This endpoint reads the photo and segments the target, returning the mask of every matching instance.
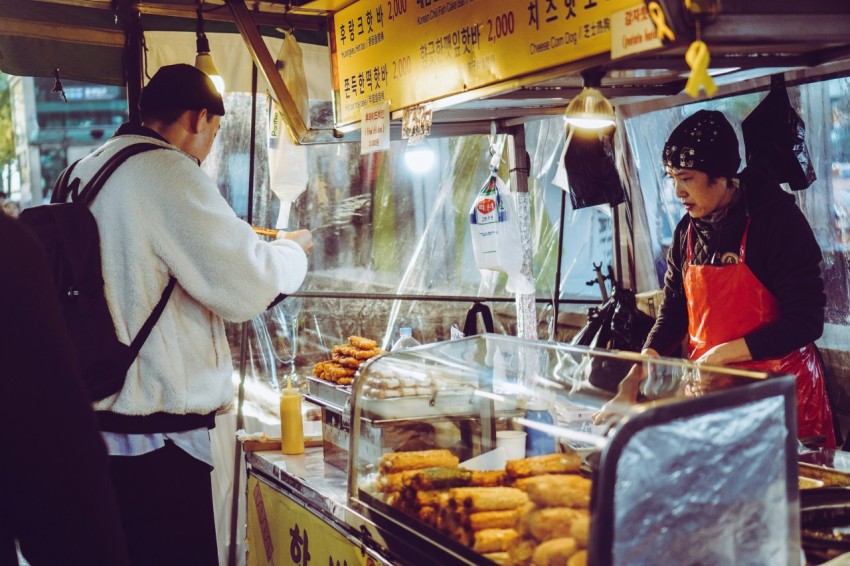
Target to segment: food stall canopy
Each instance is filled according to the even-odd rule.
[[[347,140],[359,129],[358,109],[368,102],[386,98],[395,123],[405,108],[427,103],[433,108],[434,127],[448,134],[487,133],[493,120],[505,125],[535,117],[558,114],[583,88],[582,72],[601,66],[605,72],[599,88],[617,107],[681,93],[691,72],[685,56],[696,35],[708,46],[711,73],[719,86],[761,79],[766,83],[772,73],[813,68],[818,75],[845,74],[850,66],[850,5],[844,0],[825,0],[815,3],[784,0],[754,0],[735,2],[664,0],[658,1],[590,0],[552,9],[553,3],[539,1],[475,2],[432,0],[377,2],[373,0],[269,0],[265,1],[205,0],[200,4],[208,32],[237,33],[287,114],[289,130],[300,143]],[[53,76],[57,68],[61,77],[103,84],[127,85],[131,95],[141,84],[144,50],[140,38],[159,31],[195,32],[199,2],[187,0],[0,0],[0,69],[9,74],[27,76]],[[294,30],[300,42],[327,45],[331,53],[326,69],[315,70],[334,77],[333,91],[324,98],[336,101],[335,129],[319,134],[309,129],[287,101],[290,96],[275,70],[273,58],[262,39]],[[358,65],[368,65],[363,75],[377,64],[389,72],[389,83],[405,84],[401,92],[389,90],[344,107],[346,81],[359,82]],[[372,24],[373,34],[358,39],[362,27]],[[436,60],[432,52],[444,46],[443,58]],[[805,73],[796,77],[801,81],[812,79]]]

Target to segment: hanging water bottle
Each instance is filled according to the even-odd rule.
[[[526,426],[524,429],[527,433],[526,440],[526,456],[528,457],[549,454],[556,452],[556,447],[555,438],[551,435],[538,429]],[[526,419],[543,424],[554,425],[554,419],[549,411],[545,402],[539,401],[530,401],[527,405]]]
[[[390,351],[396,351],[414,347],[422,345],[412,335],[412,328],[408,327],[401,327],[399,330],[400,336],[392,346]]]

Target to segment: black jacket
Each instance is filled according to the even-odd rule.
[[[32,235],[18,222],[0,214],[0,375],[4,402],[0,417],[0,444],[3,454],[0,470],[0,565],[18,564],[13,540],[19,539],[23,554],[32,565],[129,565],[119,513],[112,486],[106,450],[76,370],[72,349],[44,254]]]
[[[687,336],[688,317],[683,285],[683,272],[687,258],[687,228],[693,221],[695,238],[694,264],[704,264],[728,251],[737,254],[748,214],[751,218],[746,251],[746,263],[757,279],[778,298],[781,315],[779,320],[756,330],[744,337],[754,360],[779,357],[818,339],[823,331],[826,298],[820,268],[822,255],[811,228],[792,196],[757,170],[748,167],[740,175],[743,198],[733,205],[721,225],[714,227],[685,215],[676,227],[671,247],[668,253],[663,300],[658,317],[645,345],[664,355],[675,355],[683,339]]]

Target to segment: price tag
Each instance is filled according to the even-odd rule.
[[[361,155],[381,151],[388,151],[390,147],[390,114],[389,101],[382,104],[363,108],[361,116]]]
[[[612,15],[611,59],[615,59],[663,47],[663,45],[656,32],[656,27],[651,18],[646,3],[640,3]]]

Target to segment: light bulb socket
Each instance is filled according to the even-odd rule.
[[[209,41],[203,31],[197,35],[196,44],[196,50],[198,54],[206,53],[210,53]]]

